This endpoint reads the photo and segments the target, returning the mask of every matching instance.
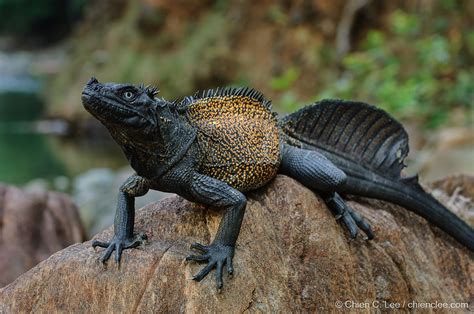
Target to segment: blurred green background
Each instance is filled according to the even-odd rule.
[[[410,133],[411,149],[408,172],[420,172],[424,180],[432,180],[457,172],[474,173],[474,82],[473,78],[474,32],[474,1],[448,0],[297,0],[293,1],[205,0],[200,1],[146,0],[73,1],[59,0],[28,1],[24,0],[0,0],[0,181],[30,187],[62,190],[77,197],[79,186],[88,186],[82,180],[100,180],[94,170],[107,170],[117,180],[130,170],[119,149],[100,125],[89,116],[80,103],[80,94],[83,86],[92,75],[103,81],[143,83],[157,85],[163,97],[173,99],[193,94],[196,90],[229,85],[255,87],[272,100],[275,110],[284,115],[319,99],[330,97],[365,101],[383,108],[402,121]]]

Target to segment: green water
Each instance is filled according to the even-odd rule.
[[[101,139],[93,138],[70,138],[60,137],[56,135],[42,134],[35,131],[35,122],[40,119],[44,111],[45,105],[39,96],[33,93],[13,92],[0,92],[0,182],[18,185],[23,185],[35,179],[43,179],[51,183],[55,178],[64,176],[71,178],[89,169],[99,167],[118,168],[127,164],[117,146],[107,137]]]
[[[58,159],[50,148],[45,137],[37,134],[18,134],[0,133],[0,181],[15,184],[24,184],[36,178],[42,178],[50,180],[57,176],[68,175],[65,165]]]

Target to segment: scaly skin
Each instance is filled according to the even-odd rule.
[[[227,183],[234,188],[243,191],[255,189],[265,184],[277,174],[280,162],[279,136],[276,121],[271,111],[262,104],[263,99],[254,98],[246,96],[236,95],[232,96],[218,96],[201,98],[197,97],[188,105],[187,114],[188,118],[197,129],[197,141],[200,151],[199,171],[207,175]]]
[[[244,192],[263,186],[279,173],[289,175],[322,195],[328,207],[350,232],[351,237],[355,237],[360,227],[370,240],[374,235],[366,221],[345,203],[339,193],[344,192],[389,200],[413,210],[420,207],[426,211],[419,214],[432,221],[471,249],[474,242],[473,231],[441,205],[424,194],[421,188],[415,188],[411,179],[397,177],[401,169],[400,165],[409,148],[402,146],[397,151],[397,145],[407,142],[405,131],[387,115],[367,105],[348,107],[335,101],[309,107],[278,121],[271,110],[271,103],[255,90],[245,88],[209,90],[175,103],[155,98],[157,89],[127,84],[99,83],[94,77],[85,86],[82,96],[84,107],[95,117],[106,126],[115,140],[120,145],[136,174],[129,178],[120,188],[113,237],[110,242],[94,241],[92,245],[107,248],[101,259],[105,263],[115,250],[115,260],[119,262],[124,249],[136,247],[147,237],[143,234],[134,235],[134,199],[152,189],[176,193],[189,200],[226,210],[214,239],[209,245],[195,243],[190,246],[202,254],[188,256],[187,260],[208,263],[193,279],[200,281],[215,267],[217,288],[221,290],[224,265],[229,275],[233,273],[232,260],[247,201]],[[374,119],[376,128],[368,127],[359,132],[365,118]],[[351,149],[364,148],[356,155],[351,155]],[[437,216],[432,219],[430,212]]]

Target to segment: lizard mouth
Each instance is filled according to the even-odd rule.
[[[84,104],[89,102],[91,98],[91,95],[89,94],[85,91],[83,91],[81,97],[82,103]]]

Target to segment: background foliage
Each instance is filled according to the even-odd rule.
[[[426,178],[436,178],[459,171],[473,172],[474,96],[474,1],[468,0],[214,0],[187,1],[183,0],[116,0],[98,1],[76,0],[0,0],[0,161],[0,181],[23,183],[35,178],[74,177],[92,168],[105,167],[115,169],[128,164],[104,128],[85,111],[80,101],[80,91],[91,76],[107,81],[153,84],[160,88],[160,96],[170,99],[179,98],[203,89],[229,85],[254,87],[272,100],[274,109],[281,113],[292,112],[319,99],[331,97],[364,101],[383,108],[402,121],[410,134],[410,168],[420,172]],[[33,81],[40,87],[23,95],[28,81]],[[46,118],[59,119],[48,125],[36,120]],[[37,152],[35,166],[29,161],[33,151]],[[68,137],[52,135],[60,132],[68,132]]]
[[[9,34],[15,36],[19,36],[25,39],[29,36],[44,38],[55,39],[69,31],[71,25],[79,16],[87,0],[41,0],[37,1],[21,0],[0,0],[0,32],[3,34]],[[47,37],[43,35],[49,33]]]
[[[409,119],[415,117],[425,123],[429,127],[436,127],[446,123],[454,109],[472,113],[474,92],[472,57],[474,50],[474,33],[472,29],[461,29],[449,32],[449,23],[445,16],[436,18],[430,25],[423,25],[423,21],[416,15],[397,10],[390,15],[389,30],[385,33],[379,30],[370,30],[360,44],[360,50],[349,54],[343,59],[344,73],[335,84],[328,83],[318,98],[335,97],[366,99],[379,105],[403,119]],[[441,1],[446,14],[453,14],[460,9],[451,1]],[[472,115],[465,115],[465,121],[458,122],[472,123]]]
[[[351,1],[287,1],[250,3],[250,1],[204,1],[187,6],[169,1],[134,1],[114,0],[116,4],[92,3],[86,6],[85,17],[75,32],[73,56],[70,62],[51,84],[52,112],[80,117],[78,91],[91,74],[102,80],[155,83],[160,87],[163,96],[171,98],[181,97],[196,90],[224,85],[249,85],[259,89],[272,99],[276,109],[282,112],[289,112],[318,99],[329,97],[361,100],[375,104],[387,110],[399,118],[412,121],[427,128],[449,125],[465,125],[473,123],[474,70],[472,64],[474,49],[474,31],[470,22],[474,19],[473,2],[452,0],[371,2],[355,15],[349,39],[351,50],[341,56],[335,41],[345,7]]]

